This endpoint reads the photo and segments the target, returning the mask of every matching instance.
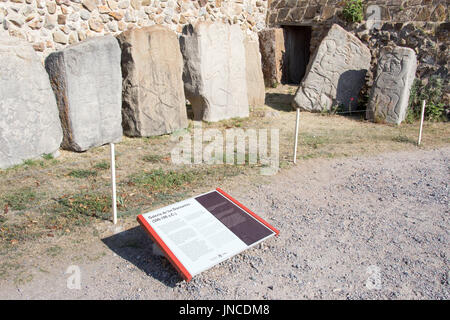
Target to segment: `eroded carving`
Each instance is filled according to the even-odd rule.
[[[333,25],[309,63],[305,76],[297,91],[293,102],[293,106],[307,111],[319,111],[328,110],[334,105],[343,105],[347,107],[351,107],[351,101],[355,101],[364,82],[365,75],[370,66],[371,55],[369,50],[360,40],[337,25]]]
[[[385,122],[399,124],[405,119],[409,98],[410,91],[415,75],[417,64],[416,56],[413,50],[409,48],[398,47],[392,48],[385,48],[381,53],[377,68],[377,75],[372,90],[367,112],[367,118],[379,122]]]

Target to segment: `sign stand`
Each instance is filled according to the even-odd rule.
[[[421,117],[419,133],[418,142],[418,146],[420,146],[422,137],[423,125],[424,119],[424,115],[426,102],[424,99],[422,103],[421,113]]]
[[[300,109],[298,108],[296,108],[296,120],[295,135],[294,152],[294,156],[293,161],[295,165],[297,158],[297,153],[298,137],[299,125]]]
[[[116,186],[115,165],[115,148],[114,143],[110,143],[110,148],[111,168],[111,172],[112,192],[112,199],[113,219],[113,224],[117,224],[117,211],[116,190]]]

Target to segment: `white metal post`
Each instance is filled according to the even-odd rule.
[[[294,156],[293,161],[295,165],[297,158],[297,151],[298,137],[299,125],[300,109],[298,108],[296,108],[296,119],[295,136],[294,152]]]
[[[423,101],[421,111],[421,117],[419,133],[418,141],[418,145],[422,144],[421,143],[423,127],[424,117],[426,101],[424,99]]]
[[[115,165],[115,152],[114,143],[110,143],[110,147],[111,165],[111,173],[112,193],[112,198],[113,218],[113,223],[117,225],[117,211],[116,190],[116,186]]]

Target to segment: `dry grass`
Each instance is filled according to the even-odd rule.
[[[80,228],[109,218],[110,193],[109,146],[104,146],[82,153],[62,152],[58,159],[48,157],[6,170],[0,170],[0,251],[4,252],[25,242],[71,233]],[[258,165],[176,165],[171,162],[170,152],[178,141],[171,135],[149,138],[125,138],[116,145],[119,216],[123,219],[135,219],[136,214],[221,186],[230,186],[243,180],[261,182],[265,179],[260,173]],[[354,117],[301,113],[298,158],[300,167],[304,159],[343,157],[419,148],[415,145],[418,132],[418,123],[395,126],[376,124]],[[267,92],[266,106],[253,109],[248,119],[232,119],[215,123],[203,123],[203,128],[216,128],[223,131],[229,128],[278,128],[280,132],[280,166],[281,171],[292,166],[293,137],[295,120],[295,113],[289,105],[296,88],[290,86],[280,86]],[[422,148],[433,148],[450,143],[450,131],[448,123],[425,123]],[[191,120],[188,131],[192,131],[193,124]]]

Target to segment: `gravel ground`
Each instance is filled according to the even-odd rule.
[[[294,168],[273,176],[267,184],[238,185],[227,191],[281,230],[280,236],[269,240],[197,276],[189,283],[182,281],[165,259],[151,255],[150,242],[142,230],[137,226],[91,244],[89,251],[101,253],[98,258],[73,263],[73,255],[59,258],[46,273],[41,273],[25,284],[1,283],[0,298],[160,299],[450,299],[449,240],[449,209],[450,147],[435,150],[393,153],[369,157],[302,161]],[[82,277],[80,290],[68,290],[66,284],[69,275],[63,273],[70,264],[79,265]]]

